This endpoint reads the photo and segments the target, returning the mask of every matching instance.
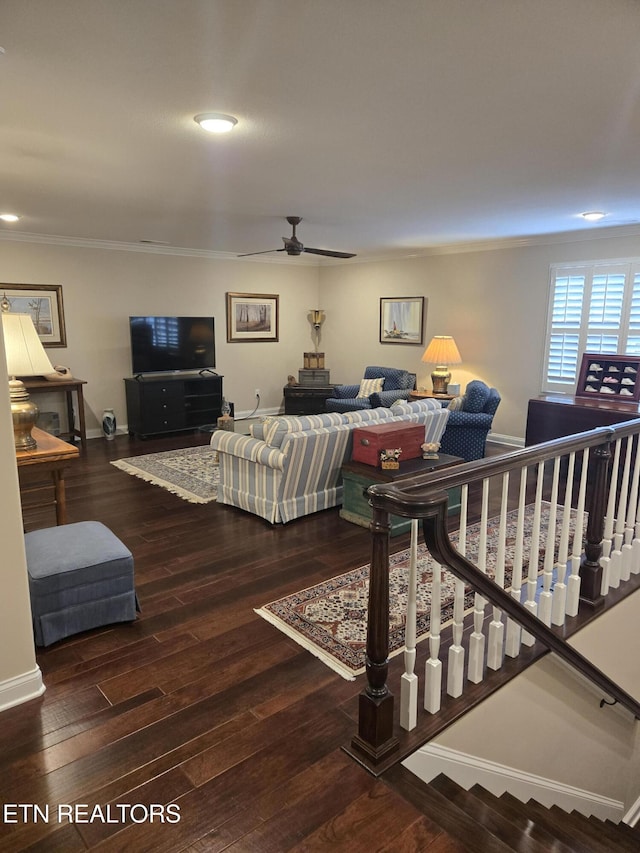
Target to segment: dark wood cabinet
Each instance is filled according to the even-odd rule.
[[[555,439],[603,426],[608,426],[640,417],[640,407],[638,403],[549,394],[529,399],[525,441],[526,446]]]
[[[141,437],[168,432],[192,430],[210,423],[215,423],[221,414],[222,400],[222,376],[191,376],[181,377],[125,378],[128,429],[129,433]]]
[[[310,414],[319,414],[325,412],[325,404],[326,400],[333,395],[335,386],[308,386],[297,385],[293,386],[285,386],[283,390],[285,405],[285,414],[293,415]]]

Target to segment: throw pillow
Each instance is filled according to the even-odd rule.
[[[379,392],[383,390],[385,379],[383,378],[376,378],[372,379],[364,379],[361,381],[357,397],[369,397],[371,394]]]
[[[447,407],[449,411],[461,411],[465,409],[466,398],[464,394],[455,398],[450,401]]]

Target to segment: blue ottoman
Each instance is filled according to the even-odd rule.
[[[132,554],[108,528],[99,522],[89,521],[38,530],[25,534],[25,543],[33,624],[36,644],[44,647],[73,634],[112,623],[135,620],[137,605],[134,583],[134,568]]]

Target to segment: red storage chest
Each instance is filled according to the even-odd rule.
[[[389,423],[383,423],[365,427],[354,428],[352,460],[380,468],[380,451],[401,448],[400,462],[422,456],[421,446],[424,442],[425,430],[425,424]]]

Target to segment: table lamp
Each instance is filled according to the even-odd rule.
[[[39,376],[53,373],[53,368],[38,335],[30,315],[6,312],[2,312],[2,321],[9,382],[11,410],[13,421],[14,438],[16,451],[34,449],[37,444],[31,433],[38,415],[38,408],[30,399],[23,382],[15,377],[22,376]]]
[[[427,347],[421,359],[423,362],[436,364],[435,368],[431,374],[434,395],[447,394],[447,389],[451,376],[448,365],[459,364],[462,360],[454,339],[450,336],[434,336]]]

